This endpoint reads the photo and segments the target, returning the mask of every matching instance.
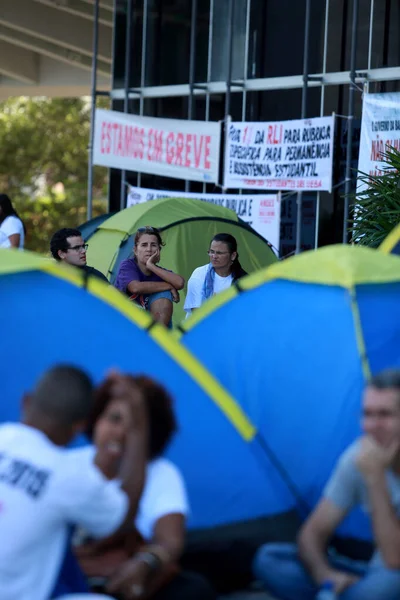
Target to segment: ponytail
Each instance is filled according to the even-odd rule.
[[[231,270],[233,281],[234,282],[243,277],[247,275],[247,273],[243,268],[239,260],[239,255],[237,255],[232,265]]]

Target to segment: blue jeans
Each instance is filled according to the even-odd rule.
[[[152,294],[148,296],[148,302],[147,306],[149,311],[150,311],[151,304],[156,300],[163,298],[169,299],[172,303],[173,301],[171,292],[169,290],[165,290],[167,291],[157,292]],[[168,329],[172,329],[172,320],[168,325]]]
[[[275,543],[262,546],[257,552],[253,565],[255,575],[265,586],[267,590],[281,600],[314,600],[318,589],[301,563],[297,551],[297,546],[293,544]],[[329,556],[329,561],[333,568],[352,573],[361,577],[360,581],[346,589],[338,598],[338,600],[400,600],[400,571],[388,569],[377,553],[369,563],[354,561],[345,557]]]

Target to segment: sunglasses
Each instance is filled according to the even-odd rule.
[[[143,226],[145,227],[141,227],[136,231],[139,233],[145,232],[158,233],[158,229],[150,226]]]

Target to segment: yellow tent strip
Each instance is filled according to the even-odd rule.
[[[188,372],[197,383],[214,401],[225,415],[235,427],[246,441],[251,441],[254,437],[256,433],[256,429],[248,419],[243,411],[233,398],[199,361],[197,361],[189,351],[181,345],[176,353],[175,343],[172,337],[167,335],[164,329],[160,324],[152,328],[151,332],[152,336],[166,352]]]
[[[387,254],[391,253],[396,244],[400,242],[400,224],[398,224],[387,236],[384,240],[379,247],[379,250]]]
[[[363,373],[367,382],[371,376],[371,372],[366,349],[362,327],[360,315],[357,301],[356,292],[355,288],[353,286],[350,291],[351,301],[351,307],[356,337],[356,341],[361,360]]]
[[[181,330],[184,332],[190,329],[203,319],[236,296],[238,292],[234,285],[221,293],[214,296],[207,302],[193,312],[191,316],[181,324]],[[181,334],[177,336],[180,337]]]

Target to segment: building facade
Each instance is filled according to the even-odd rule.
[[[113,77],[111,97],[113,109],[157,117],[219,121],[230,115],[233,120],[272,121],[336,114],[333,192],[305,193],[303,199],[302,248],[307,248],[342,241],[349,113],[352,117],[351,148],[352,186],[353,190],[358,156],[363,93],[371,93],[400,90],[400,3],[396,0],[115,0]],[[214,185],[170,179],[146,174],[126,173],[126,182],[156,189],[217,192]],[[288,255],[295,248],[296,194],[284,194],[282,208],[281,255]],[[110,209],[120,208],[121,173],[117,170],[111,170]]]

